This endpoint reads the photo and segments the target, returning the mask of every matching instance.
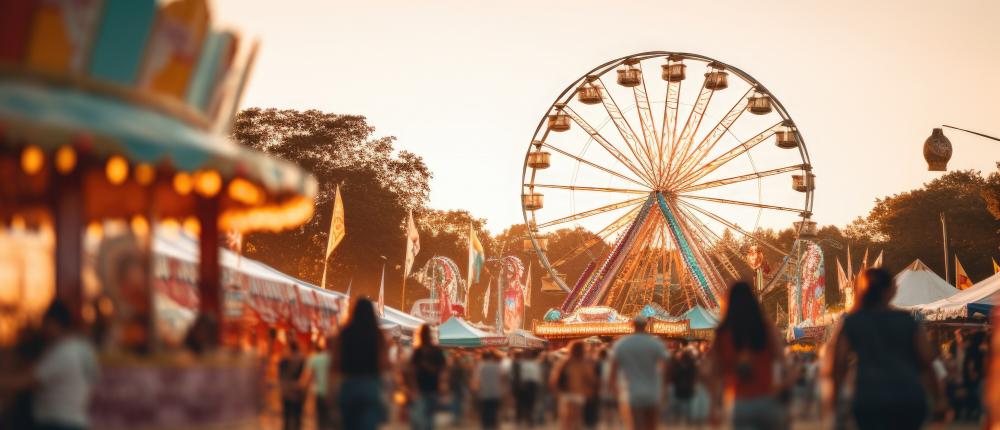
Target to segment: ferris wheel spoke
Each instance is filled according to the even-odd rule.
[[[631,182],[642,187],[649,187],[649,184],[644,183],[615,171],[611,170],[607,168],[562,150],[549,144],[545,143],[544,146],[560,154],[584,164],[615,176],[627,181]]]
[[[658,162],[661,166],[661,172],[669,172],[671,169],[671,162],[675,154],[676,146],[674,143],[677,125],[679,102],[679,98],[682,80],[675,80],[668,83],[665,100],[663,124],[661,127],[661,135],[659,143],[659,158]],[[668,149],[669,146],[670,155],[666,156]]]
[[[642,77],[639,82],[638,86],[633,87],[633,92],[636,103],[637,111],[643,133],[644,147],[650,167],[654,176],[658,178],[661,174],[658,158],[660,156],[655,152],[658,145],[657,133],[650,106],[646,87],[644,77]]]
[[[743,175],[722,179],[697,184],[681,188],[676,191],[684,193],[713,188],[746,181],[763,178],[769,176],[800,170],[807,168],[807,164],[800,164]]]
[[[600,89],[602,102],[609,117],[615,125],[626,145],[639,164],[651,179],[656,179],[649,160],[652,158],[642,145],[639,138],[626,119],[614,99],[608,92],[601,79],[597,78],[591,83]],[[638,151],[643,151],[645,156]],[[650,183],[656,184],[655,180]]]
[[[606,239],[610,236],[628,225],[635,217],[638,213],[641,207],[637,206],[596,233],[595,236],[589,239],[582,245],[574,249],[551,264],[554,267],[559,266],[575,258],[598,243]]]
[[[550,184],[531,184],[529,185],[538,188],[559,189],[577,191],[605,192],[610,193],[634,194],[647,195],[652,191],[648,190],[639,190],[631,189],[613,188],[599,187],[558,185]],[[530,184],[524,184],[527,186]]]
[[[635,165],[627,156],[616,148],[594,128],[574,111],[570,107],[566,106],[561,110],[565,113],[613,157],[638,177],[648,182],[648,187],[655,183],[652,177],[645,169]]]
[[[695,227],[700,234],[705,243],[710,243],[714,244],[712,253],[734,279],[739,278],[739,275],[726,254],[727,249],[732,252],[739,258],[740,256],[738,252],[733,252],[729,244],[724,242],[720,236],[713,231],[703,222],[697,217],[691,215],[688,209],[681,207],[680,211],[685,214]]]
[[[697,132],[706,110],[715,91],[707,87],[707,81],[703,85],[695,102],[689,114],[683,129],[673,144],[676,148],[671,150],[671,158],[667,161],[671,171],[675,171],[682,160],[686,158],[692,144],[693,138]],[[666,184],[660,183],[661,186]]]
[[[639,204],[647,200],[649,197],[640,197],[637,198],[611,204],[571,215],[553,220],[544,223],[538,224],[538,228],[544,228],[597,215],[626,207]]]
[[[781,121],[772,126],[717,157],[681,178],[678,182],[678,187],[684,187],[699,180],[730,161],[748,152],[762,142],[774,135],[782,125]]]
[[[677,169],[673,171],[668,179],[668,183],[672,183],[696,170],[697,166],[706,158],[708,154],[731,127],[746,110],[751,94],[753,94],[753,88],[745,94],[699,143],[691,152],[681,159]]]
[[[766,209],[792,212],[800,214],[804,213],[802,209],[764,204],[726,199],[701,196],[686,194],[677,195],[678,198],[685,198],[732,205],[736,205],[760,208],[761,209]]]
[[[783,255],[787,255],[787,252],[749,232],[743,229],[737,225],[711,212],[685,201],[680,201],[681,204],[714,220],[739,233]]]

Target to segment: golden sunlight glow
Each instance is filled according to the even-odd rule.
[[[211,170],[206,171],[200,171],[195,174],[195,190],[201,195],[205,197],[213,197],[218,193],[222,185],[222,179],[218,172]]]
[[[152,183],[155,179],[156,175],[155,169],[151,165],[143,163],[136,166],[134,174],[137,182],[141,185],[148,185]]]
[[[177,172],[173,179],[173,185],[174,189],[178,194],[183,195],[188,195],[191,191],[193,187],[193,183],[190,174],[183,172]]]

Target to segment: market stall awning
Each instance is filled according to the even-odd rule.
[[[456,317],[452,317],[438,327],[438,341],[440,346],[447,347],[473,347],[504,346],[508,345],[509,341],[507,337],[485,332],[474,327],[463,319]]]
[[[509,346],[517,348],[534,349],[541,349],[545,347],[546,342],[545,340],[535,336],[528,331],[519,329],[508,334]]]
[[[922,305],[909,308],[921,314],[930,320],[943,320],[959,318],[972,318],[979,314],[987,318],[993,306],[1000,297],[1000,272],[977,283],[971,287],[946,298]]]
[[[693,330],[700,330],[713,329],[718,325],[719,320],[717,315],[699,305],[697,305],[685,312],[680,318],[690,320],[690,328]]]
[[[950,297],[959,292],[959,290],[940,277],[921,261],[917,259],[895,276],[897,292],[890,304],[899,307],[908,307],[927,304]]]

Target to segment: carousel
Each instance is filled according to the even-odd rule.
[[[571,82],[544,112],[525,152],[520,197],[530,245],[547,273],[542,282],[543,290],[563,292],[566,300],[552,313],[563,321],[547,321],[536,326],[536,335],[579,331],[594,334],[624,334],[628,329],[614,321],[572,323],[564,318],[611,309],[628,318],[639,314],[652,303],[665,310],[658,318],[676,318],[697,307],[716,316],[729,283],[742,277],[741,272],[758,273],[758,294],[767,294],[791,288],[779,274],[795,272],[803,248],[797,239],[791,247],[770,242],[758,234],[758,229],[794,224],[797,237],[816,229],[811,217],[816,182],[809,153],[797,125],[772,91],[742,70],[699,54],[658,51],[631,55],[603,63]],[[581,228],[594,234],[580,243],[551,251],[547,239],[563,228]],[[749,244],[783,263],[766,278],[762,275],[760,259],[745,250]],[[564,267],[581,258],[591,261],[581,273],[567,280]]]
[[[179,275],[197,283],[196,292],[181,298],[209,323],[199,327],[205,341],[233,347],[250,340],[238,324],[227,324],[227,297],[245,295],[265,302],[272,293],[266,284],[250,290],[233,287],[221,267],[221,239],[255,231],[278,231],[300,225],[311,218],[317,181],[296,166],[244,148],[226,138],[254,63],[256,44],[241,35],[214,24],[206,0],[153,1],[84,1],[68,2],[3,2],[0,13],[8,24],[0,27],[0,172],[0,249],[27,249],[27,253],[0,257],[0,334],[4,343],[14,342],[16,333],[31,325],[54,297],[69,305],[80,328],[101,328],[102,379],[94,396],[93,428],[240,428],[256,421],[256,367],[230,355],[181,357],[157,334],[154,295],[157,237],[182,230],[194,238],[191,249],[198,259]],[[308,307],[323,312],[332,306],[317,304],[310,293]]]

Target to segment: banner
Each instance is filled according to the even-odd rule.
[[[408,212],[407,231],[407,237],[403,275],[404,279],[409,276],[416,256],[419,254],[420,248],[419,235],[413,218],[412,211]]]
[[[960,290],[964,290],[972,286],[974,283],[971,279],[967,274],[964,268],[961,264],[956,254],[955,256],[955,270],[956,274],[955,283],[955,287]]]
[[[329,233],[327,246],[324,259],[324,269],[321,281],[321,287],[326,289],[326,284],[328,261],[333,251],[346,235],[345,224],[344,209],[342,200],[338,185],[336,190]]]
[[[801,258],[800,263],[802,296],[802,317],[804,321],[818,322],[824,314],[826,309],[825,302],[825,273],[822,249],[815,243],[809,242]]]
[[[503,328],[506,333],[521,328],[523,319],[524,309],[524,297],[525,287],[522,281],[525,270],[522,262],[517,257],[511,256],[506,256],[501,259],[501,263],[503,267],[503,273],[501,285],[503,289],[502,298],[503,310]]]

